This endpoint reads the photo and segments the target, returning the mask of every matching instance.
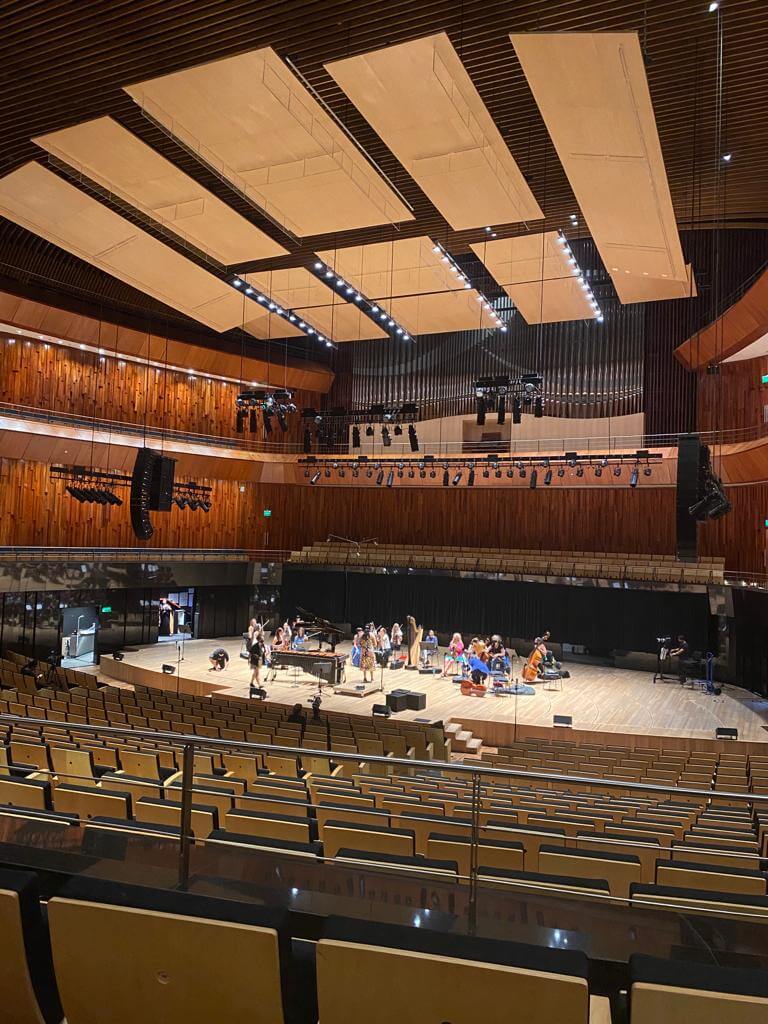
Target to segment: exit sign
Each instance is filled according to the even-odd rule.
[[[270,509],[266,509],[266,507],[263,511],[263,517],[268,518],[272,516],[272,510]]]
[[[112,611],[112,606],[106,605],[101,607],[101,613],[111,613]],[[767,527],[768,525],[768,520],[766,523]]]
[[[761,378],[761,383],[764,385],[768,385],[768,374],[763,374]]]

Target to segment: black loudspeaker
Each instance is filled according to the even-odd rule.
[[[572,716],[562,715],[553,715],[553,726],[572,727]]]
[[[132,527],[135,534],[139,539],[146,540],[152,536],[153,530],[149,515],[153,468],[154,462],[157,457],[156,453],[146,448],[138,449],[131,479],[130,502],[130,514]]]
[[[381,716],[387,718],[391,717],[391,710],[387,704],[374,704],[372,708],[372,716]]]
[[[157,455],[153,464],[149,506],[151,510],[160,511],[171,511],[175,469],[175,460],[167,457]]]
[[[386,704],[391,713],[398,713],[407,709],[407,691],[391,691],[386,697]]]
[[[738,730],[735,728],[717,728],[715,731],[715,739],[729,739],[738,740]]]
[[[409,710],[424,710],[426,707],[426,694],[411,691],[406,694],[406,708]]]
[[[169,664],[164,663],[162,666],[162,672],[165,674],[175,674],[176,670],[176,666]]]
[[[676,499],[676,516],[677,558],[682,561],[696,562],[697,558],[697,522],[690,510],[703,496],[703,477],[708,461],[708,448],[702,445],[697,434],[681,434],[678,439],[678,453]]]

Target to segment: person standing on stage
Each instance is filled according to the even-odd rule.
[[[363,672],[363,682],[373,682],[373,675],[376,664],[375,652],[376,648],[375,629],[373,623],[368,623],[365,628],[360,643],[361,654],[360,657],[360,667]]]
[[[251,670],[251,686],[259,685],[260,681],[260,668],[266,661],[266,646],[263,632],[258,625],[252,636],[249,651],[249,663]]]
[[[352,639],[351,662],[352,666],[356,668],[360,668],[361,648],[361,642],[363,634],[363,629],[357,629]]]
[[[403,642],[403,632],[399,623],[395,622],[392,627],[391,634],[391,645],[393,653],[399,653]]]

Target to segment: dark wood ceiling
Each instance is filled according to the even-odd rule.
[[[453,232],[324,71],[323,62],[446,30],[546,214],[548,227],[564,227],[577,206],[509,42],[510,31],[639,31],[644,48],[652,97],[676,213],[681,228],[711,227],[717,221],[728,226],[764,226],[768,217],[768,104],[768,18],[761,0],[723,0],[719,14],[707,14],[708,0],[539,0],[535,2],[436,0],[267,0],[16,0],[0,14],[0,174],[42,154],[29,137],[109,113],[253,221],[265,227],[258,213],[151,124],[122,90],[123,85],[269,44],[298,68],[415,208],[416,220],[400,229],[387,227],[288,242],[292,255],[254,267],[298,264],[317,248],[428,233],[461,254],[483,231]],[[165,317],[169,313],[149,298],[0,218],[0,276],[12,281],[46,282],[63,292]],[[717,143],[718,17],[722,18],[722,140]],[[722,151],[734,154],[725,170],[720,160]],[[176,313],[168,321],[191,325]],[[509,225],[508,234],[523,228]]]

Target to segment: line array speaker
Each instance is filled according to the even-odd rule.
[[[679,560],[695,562],[698,556],[697,543],[697,521],[690,513],[690,508],[696,504],[703,495],[703,485],[709,453],[707,447],[701,445],[698,434],[683,434],[678,437],[678,452],[676,498],[676,520],[677,556]]]
[[[137,453],[131,480],[130,503],[130,514],[133,531],[139,539],[146,540],[152,536],[154,531],[149,515],[149,510],[170,511],[175,469],[175,461],[147,448],[141,448]]]

